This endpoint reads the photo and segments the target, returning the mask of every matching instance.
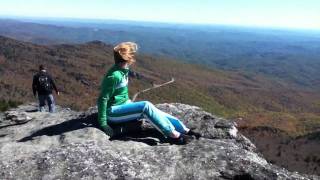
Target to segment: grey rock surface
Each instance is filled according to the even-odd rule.
[[[58,112],[53,114],[36,112],[36,104],[26,104],[5,113],[0,122],[0,179],[136,179],[320,179],[316,176],[303,175],[280,168],[269,163],[257,152],[255,146],[246,138],[238,133],[234,123],[207,113],[197,107],[181,104],[161,104],[157,107],[179,118],[189,127],[201,132],[204,137],[185,145],[170,145],[165,138],[145,121],[141,131],[111,139],[97,127],[96,118],[96,108],[92,108],[85,112],[76,112],[69,109],[58,108]]]

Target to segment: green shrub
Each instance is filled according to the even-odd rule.
[[[1,99],[0,102],[0,110],[1,112],[6,111],[11,108],[14,108],[21,104],[21,102],[10,100],[5,100]]]

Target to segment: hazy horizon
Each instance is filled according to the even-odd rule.
[[[26,3],[20,0],[10,0],[12,1],[0,2],[0,17],[14,17],[31,18],[54,19],[64,19],[103,20],[130,21],[145,22],[202,25],[217,25],[236,26],[253,27],[272,28],[301,29],[320,30],[320,25],[319,21],[320,17],[320,2],[313,0],[300,1],[296,0],[285,0],[281,1],[271,0],[262,0],[258,2],[250,0],[228,0],[230,1],[205,0],[200,2],[195,0],[183,1],[179,0],[175,1],[161,0],[148,1],[146,0],[135,1],[123,0],[120,5],[119,2],[114,0],[106,1],[97,0],[89,1],[79,0],[61,1],[63,0],[49,1],[31,0]]]
[[[80,27],[86,27],[85,25],[92,24],[97,24],[95,25],[102,24],[100,25],[107,24],[132,25],[143,26],[170,26],[170,27],[174,25],[190,27],[218,27],[239,28],[257,29],[266,30],[292,31],[301,32],[307,32],[316,33],[316,34],[320,33],[320,29],[306,28],[289,27],[267,26],[249,25],[227,24],[218,24],[192,23],[170,22],[151,21],[135,20],[130,20],[108,19],[97,19],[81,18],[47,17],[42,17],[20,16],[4,16],[0,15],[0,19],[5,20],[21,21],[24,22],[37,23],[51,25],[67,25],[59,23],[74,23],[85,24]]]

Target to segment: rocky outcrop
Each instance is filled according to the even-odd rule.
[[[96,120],[96,108],[92,108],[85,112],[77,112],[63,108],[58,108],[58,112],[53,114],[36,112],[36,104],[27,104],[11,110],[0,116],[0,179],[320,179],[316,176],[308,176],[288,171],[268,163],[256,150],[255,146],[246,138],[238,133],[234,123],[217,117],[203,111],[198,107],[180,104],[163,104],[156,106],[161,109],[182,119],[187,126],[196,129],[202,133],[203,137],[186,145],[170,145],[162,135],[145,122],[140,132],[132,133],[110,140],[107,135],[97,128]]]

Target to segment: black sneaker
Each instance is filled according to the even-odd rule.
[[[198,139],[203,136],[199,133],[198,132],[194,132],[194,131],[190,129],[188,133],[185,135],[194,136],[195,136],[197,140]]]
[[[191,142],[194,138],[191,136],[190,136],[183,134],[179,134],[181,135],[177,138],[169,138],[169,143],[172,144],[181,145],[185,145]]]

